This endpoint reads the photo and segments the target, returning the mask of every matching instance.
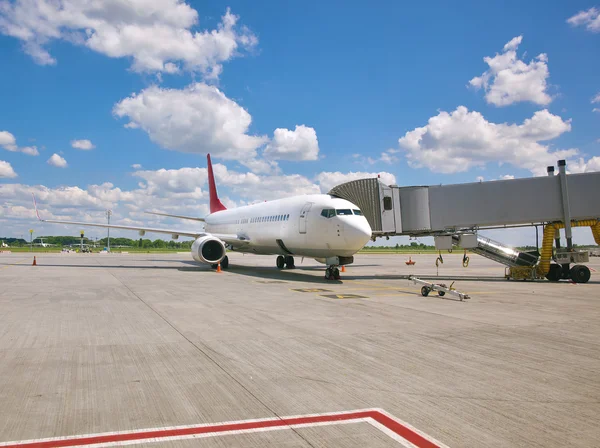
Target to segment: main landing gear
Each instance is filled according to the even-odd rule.
[[[327,280],[340,280],[340,271],[337,265],[332,265],[327,267],[325,273],[325,277],[323,277]]]
[[[293,269],[295,268],[295,264],[293,256],[283,256],[281,255],[277,257],[276,261],[276,265],[278,269],[282,269],[287,266],[287,269]]]
[[[229,261],[228,256],[226,256],[221,260],[220,264],[222,269],[228,269],[229,265]],[[218,265],[219,264],[211,264],[211,268],[216,269],[217,269]]]

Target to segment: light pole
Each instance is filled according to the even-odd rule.
[[[107,251],[110,252],[110,228],[111,227],[107,228]],[[108,209],[107,211],[106,209],[107,223],[109,226],[110,224],[110,218],[112,214],[112,210]]]
[[[30,252],[32,252],[33,243],[33,239],[32,236],[34,232],[34,230],[32,229],[29,230],[30,236]]]
[[[84,234],[84,230],[81,230],[80,233],[81,237],[80,248],[80,253],[83,253],[83,248]]]

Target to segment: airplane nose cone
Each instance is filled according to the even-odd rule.
[[[344,236],[348,245],[357,250],[361,249],[370,239],[372,234],[372,230],[366,219],[362,218],[363,219],[354,219],[351,221],[346,221],[344,228]]]

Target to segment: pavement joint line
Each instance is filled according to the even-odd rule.
[[[282,418],[276,411],[271,408],[251,391],[239,380],[197,344],[187,337],[159,312],[137,294],[126,284],[122,280],[116,276],[108,268],[108,272],[128,290],[132,294],[158,316],[177,333],[187,341],[208,359],[251,396],[267,410],[277,418],[281,420]],[[297,431],[293,428],[291,428],[294,433],[308,445],[314,448],[317,448]]]
[[[257,419],[242,420],[226,422],[136,430],[59,437],[8,442],[0,442],[0,447],[9,448],[40,448],[86,446],[101,447],[170,441],[278,430],[290,429],[297,433],[296,429],[312,427],[357,423],[368,423],[401,445],[408,448],[449,448],[427,434],[381,409],[373,408],[348,411]]]
[[[27,259],[22,259],[24,260],[20,260],[14,263],[12,263],[8,265],[1,267],[0,268],[1,269],[9,268],[10,267],[21,264],[27,261]]]

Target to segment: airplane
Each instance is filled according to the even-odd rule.
[[[210,155],[207,154],[210,214],[203,218],[170,214],[159,212],[145,212],[151,214],[195,221],[204,223],[204,231],[189,231],[131,226],[51,220],[41,220],[34,197],[33,202],[38,219],[43,222],[130,230],[137,230],[142,237],[146,232],[170,234],[174,240],[181,236],[196,238],[191,247],[192,258],[197,262],[209,264],[215,269],[220,264],[222,270],[230,267],[226,250],[265,255],[277,255],[276,265],[279,269],[295,267],[294,257],[313,258],[326,265],[325,280],[340,279],[339,267],[353,263],[355,254],[370,240],[372,233],[369,223],[358,207],[347,200],[324,194],[303,195],[263,202],[227,210],[218,197]]]
[[[33,241],[37,240],[41,240],[40,241],[39,243],[33,243],[33,246],[38,246],[46,248],[47,247],[51,247],[56,246],[55,244],[45,243],[43,238],[37,238]]]

